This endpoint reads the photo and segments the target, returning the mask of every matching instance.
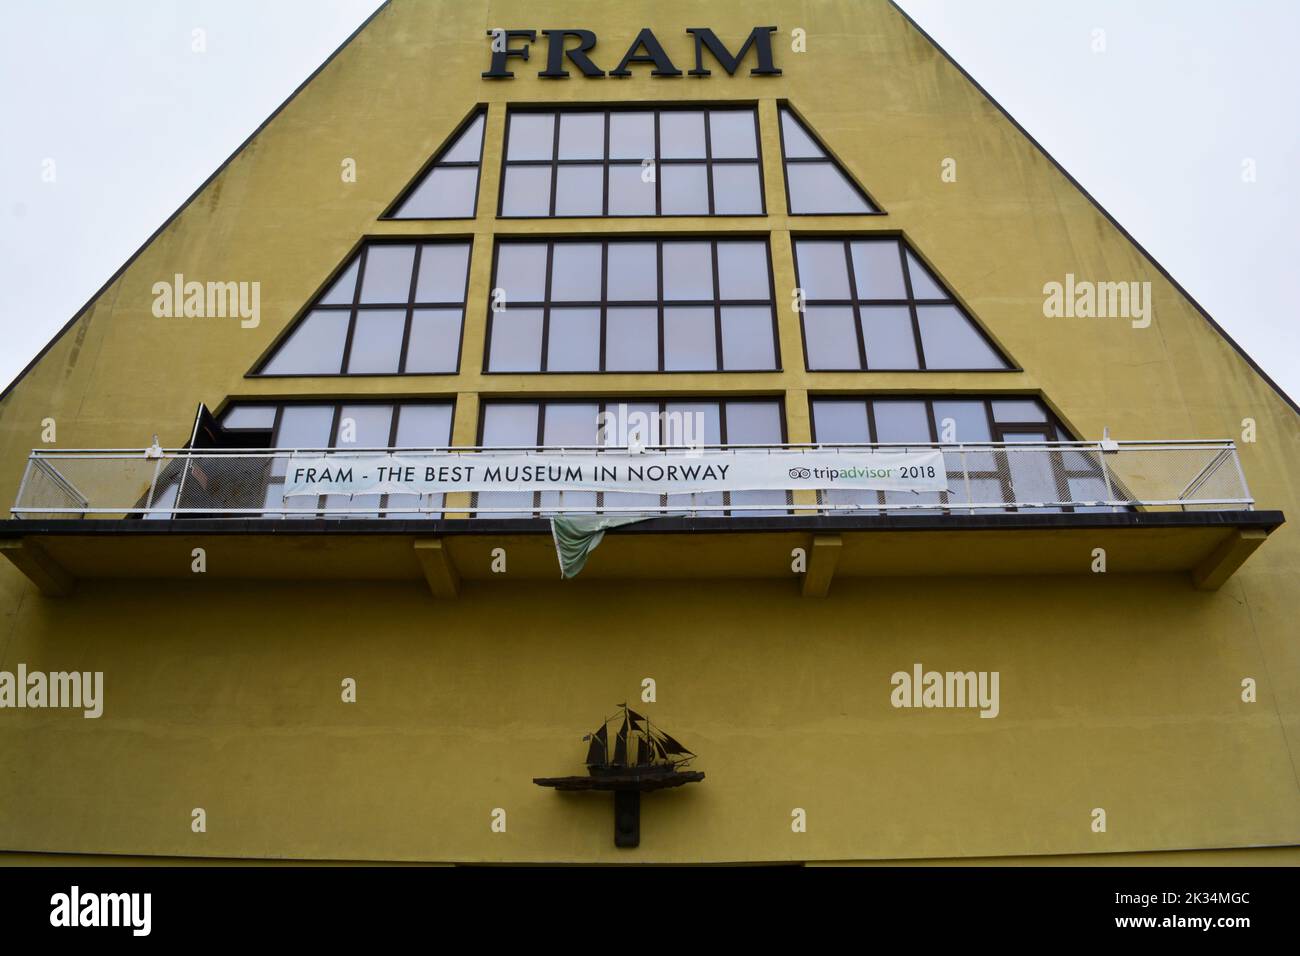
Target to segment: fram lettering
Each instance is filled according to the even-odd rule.
[[[674,63],[652,30],[643,27],[629,46],[616,67],[607,73],[589,57],[599,41],[595,32],[582,29],[544,29],[540,31],[547,41],[546,68],[538,72],[539,78],[564,79],[569,77],[566,60],[586,78],[629,77],[633,75],[629,67],[634,64],[650,64],[652,77],[679,77],[684,74]],[[706,78],[713,72],[704,66],[706,52],[729,75],[734,75],[752,48],[756,64],[748,73],[753,76],[779,76],[782,71],[774,65],[771,36],[778,29],[775,25],[754,28],[734,55],[710,28],[686,28],[694,43],[694,67],[687,75]],[[486,31],[491,40],[491,66],[481,77],[489,79],[511,79],[515,75],[509,68],[511,58],[529,62],[531,45],[537,41],[538,30],[498,29]],[[576,41],[575,45],[567,45],[570,38]]]

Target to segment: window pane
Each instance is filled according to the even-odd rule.
[[[760,401],[752,402],[730,401],[726,405],[727,440],[729,444],[779,444],[782,440],[780,409],[779,403],[771,401]]]
[[[360,299],[361,303],[405,303],[409,300],[415,249],[413,245],[379,245],[371,245],[367,250]]]
[[[658,296],[657,265],[656,246],[652,243],[629,243],[618,242],[609,244],[607,252],[608,260],[608,297],[610,301],[625,301],[656,300]]]
[[[618,165],[609,167],[609,215],[654,215],[656,210],[656,183],[642,181],[642,170],[640,166]]]
[[[606,402],[604,409],[604,420],[599,436],[600,443],[608,447],[625,447],[632,436],[639,436],[643,445],[653,446],[661,444],[660,417],[658,403],[638,403]]]
[[[787,164],[790,209],[794,214],[869,213],[871,209],[856,190],[833,163],[805,163]]]
[[[518,166],[506,168],[505,185],[501,211],[503,216],[549,216],[550,207],[551,168],[547,167]]]
[[[359,255],[352,262],[323,296],[319,299],[320,304],[351,304],[353,301],[359,264]]]
[[[527,160],[552,159],[554,144],[554,114],[514,113],[510,114],[507,154],[507,160]]]
[[[1006,366],[961,311],[954,306],[918,306],[917,310],[926,365],[928,369],[1000,369]]]
[[[728,164],[713,166],[714,205],[715,215],[741,215],[762,214],[761,192],[757,164]]]
[[[385,448],[389,446],[392,406],[386,405],[356,404],[358,405],[344,405],[340,410],[338,430],[334,443],[335,448]]]
[[[327,448],[330,443],[330,433],[334,417],[334,407],[329,405],[286,405],[282,411],[280,424],[276,439],[276,448]],[[277,474],[283,474],[283,468]]]
[[[436,373],[457,371],[462,313],[460,309],[414,309],[405,369],[406,373]]]
[[[245,429],[268,430],[273,427],[277,408],[273,406],[234,406],[222,417],[221,424],[224,429]]]
[[[907,294],[903,279],[900,255],[897,240],[884,240],[858,241],[851,242],[851,248],[857,297],[861,299],[907,299]]]
[[[945,439],[945,420],[952,420],[951,440],[960,443],[991,441],[991,434],[984,401],[934,401],[933,408],[936,427],[941,440]],[[972,468],[983,467],[972,462],[967,465]]]
[[[453,162],[475,162],[479,160],[485,117],[481,112],[470,123],[452,147],[438,159],[438,163]]]
[[[497,372],[516,371],[540,371],[542,323],[542,311],[538,309],[508,309],[493,314],[489,358],[489,370]]]
[[[816,442],[835,443],[870,443],[870,434],[866,403],[859,401],[815,401],[813,405],[813,414],[815,438]]]
[[[911,251],[907,250],[908,271],[912,286],[913,296],[918,299],[943,299],[948,300],[952,298],[937,282]]]
[[[928,413],[924,402],[878,400],[873,403],[877,442],[912,442],[927,443],[931,442]]]
[[[312,311],[281,346],[263,370],[263,374],[334,374],[340,372],[343,350],[350,317],[348,311]]]
[[[363,309],[358,312],[350,352],[347,371],[352,374],[392,374],[398,371],[401,346],[405,327],[405,310],[371,310]]]
[[[421,448],[444,447],[450,444],[451,409],[449,404],[426,405],[416,404],[400,406],[398,410],[398,423],[393,446],[401,448]],[[388,508],[429,506],[438,507],[442,505],[443,495],[388,495],[387,504]],[[442,513],[434,511],[389,512],[384,516],[391,519],[412,518],[440,518]]]
[[[543,445],[582,445],[591,446],[597,444],[597,426],[598,406],[594,403],[551,402],[545,408]]]
[[[848,275],[843,243],[838,242],[799,240],[795,244],[799,281],[807,300],[826,299],[849,299]]]
[[[770,307],[722,307],[723,370],[770,370],[775,368],[772,313]]]
[[[487,403],[484,409],[483,435],[481,445],[486,446],[519,446],[534,447],[537,443],[539,405],[532,403]]]
[[[465,244],[427,244],[422,247],[416,291],[416,302],[464,302],[470,246]]]
[[[600,310],[592,308],[575,309],[569,308],[553,308],[550,313],[547,364],[547,371],[597,371],[599,367],[600,327]]]
[[[807,352],[808,368],[815,370],[860,369],[861,365],[852,308],[847,306],[809,306],[804,313],[804,324]]]
[[[702,112],[665,111],[660,114],[660,154],[662,158],[705,158],[704,120]]]
[[[1036,400],[1016,400],[994,401],[992,407],[994,418],[998,423],[1041,422],[1047,422],[1047,409]]]
[[[666,308],[665,313],[665,370],[715,370],[717,366],[716,336],[714,310],[710,308]]]
[[[449,404],[414,404],[400,406],[395,443],[395,447],[414,448],[429,448],[446,447],[450,441],[451,414],[452,410]]]
[[[394,214],[395,218],[409,219],[418,218],[470,218],[474,217],[478,174],[478,167],[434,167]]]
[[[703,164],[683,165],[660,165],[659,176],[661,181],[662,211],[664,215],[708,215],[708,196],[707,167]]]
[[[603,214],[604,175],[602,166],[596,165],[559,166],[557,173],[555,216],[599,216]]]
[[[747,241],[741,242],[721,241],[716,244],[719,274],[720,299],[770,299],[770,285],[766,244],[760,241]]]
[[[665,403],[665,411],[661,429],[662,444],[672,446],[721,445],[720,405],[716,402],[674,403]]]
[[[617,371],[656,370],[658,366],[658,333],[657,310],[653,308],[609,308],[607,314],[606,345],[606,371]]]
[[[510,447],[514,446],[535,447],[538,441],[539,405],[531,403],[490,403],[484,406],[483,430],[481,444],[485,446]],[[531,511],[534,497],[532,492],[505,492],[501,493],[480,493],[475,496],[477,506],[498,508],[521,507],[521,512],[487,512],[483,517],[496,518],[528,515]]]
[[[823,157],[825,154],[807,134],[800,123],[787,110],[781,110],[781,117],[784,151],[786,157],[801,158]]]
[[[556,243],[552,248],[552,272],[551,301],[578,301],[595,302],[601,299],[601,267],[602,249],[600,244],[592,243]]]
[[[919,367],[910,310],[905,306],[861,306],[860,310],[868,369],[874,370],[889,369],[915,369]]]
[[[779,404],[771,401],[745,402],[731,401],[725,405],[728,445],[758,444],[779,444],[782,440],[780,412]],[[733,508],[732,514],[755,516],[784,513],[788,495],[783,491],[738,491],[730,493],[729,502],[732,506],[775,505],[775,509]]]
[[[654,115],[648,112],[612,112],[610,116],[610,159],[655,159],[654,137]]]
[[[714,296],[712,266],[712,255],[709,242],[664,242],[663,247],[663,275],[665,300],[711,300]]]
[[[498,248],[496,287],[503,290],[508,304],[520,302],[540,302],[544,300],[546,274],[547,246],[543,243],[502,243]]]
[[[560,120],[560,132],[559,159],[602,159],[604,155],[604,115],[600,113],[578,113],[574,114],[562,114]]]
[[[716,158],[757,158],[757,148],[755,136],[755,118],[752,110],[743,111],[710,111],[709,116],[711,143],[711,157]]]

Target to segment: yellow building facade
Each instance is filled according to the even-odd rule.
[[[0,710],[0,848],[11,862],[205,859],[462,863],[1293,862],[1300,839],[1300,646],[1295,639],[1300,547],[1284,520],[1300,503],[1298,410],[1074,181],[895,7],[885,2],[523,4],[395,0],[379,10],[93,298],[0,401],[0,495],[18,508],[0,532],[0,672],[12,673],[14,702]],[[610,531],[576,578],[560,578],[545,498],[448,496],[435,510],[368,497],[350,514],[329,494],[304,521],[283,517],[283,472],[259,472],[251,486],[184,456],[186,448],[338,447],[351,421],[365,447],[583,444],[560,426],[619,406],[698,415],[709,445],[907,442],[943,450],[950,486],[940,495],[752,490],[661,504],[661,516]],[[624,700],[693,749],[704,781],[642,800],[639,847],[614,846],[609,795],[553,793],[532,778],[583,773],[584,735]],[[102,712],[16,703],[24,673],[102,673]],[[186,282],[256,284],[257,314],[185,314]],[[997,675],[996,708],[922,699],[926,673]],[[1102,314],[1120,284],[1134,295],[1125,314]]]

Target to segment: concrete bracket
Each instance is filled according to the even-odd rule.
[[[414,541],[415,554],[420,563],[430,590],[436,598],[454,599],[458,596],[460,581],[459,575],[446,546],[445,540],[441,538],[419,538]]]
[[[0,552],[17,568],[32,581],[42,594],[48,597],[61,597],[71,593],[75,585],[75,578],[33,539],[20,539],[0,540]]]
[[[1195,589],[1210,591],[1219,589],[1269,535],[1264,529],[1234,529],[1231,535],[1193,569],[1191,573]]]
[[[842,539],[840,535],[826,534],[815,534],[812,540],[812,544],[808,554],[808,563],[802,584],[802,596],[807,597],[826,597],[842,550]]]

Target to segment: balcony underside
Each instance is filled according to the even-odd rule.
[[[608,532],[582,573],[583,580],[688,579],[787,579],[793,593],[824,596],[835,579],[911,576],[1023,575],[1085,575],[1094,573],[1095,548],[1105,549],[1106,574],[1188,573],[1190,587],[1216,590],[1285,519],[1280,511],[1228,511],[1084,514],[902,515],[653,518]],[[534,519],[415,520],[351,519],[284,520],[248,519],[141,521],[71,520],[11,520],[0,526],[0,550],[48,596],[72,593],[79,579],[193,579],[192,549],[204,548],[207,580],[423,580],[439,597],[455,597],[462,581],[551,580],[562,586],[548,520]],[[792,571],[793,552],[802,547],[807,557],[806,574]],[[494,549],[505,548],[506,573],[493,572]]]

